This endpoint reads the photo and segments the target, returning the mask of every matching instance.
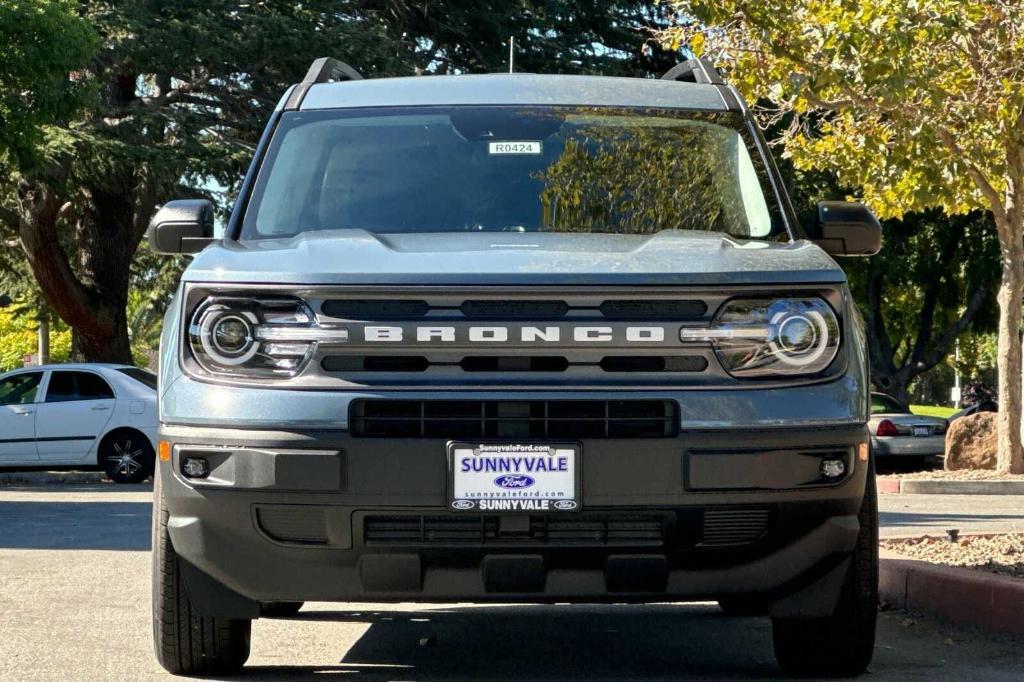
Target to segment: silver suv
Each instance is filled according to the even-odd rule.
[[[266,127],[222,239],[213,240],[213,205],[203,200],[169,202],[154,217],[148,234],[154,250],[196,254],[166,318],[161,352],[159,461],[154,514],[154,632],[157,657],[173,673],[228,673],[247,661],[252,619],[296,612],[305,601],[649,602],[717,599],[726,612],[770,615],[778,661],[787,672],[840,676],[862,672],[872,656],[876,613],[877,515],[868,430],[868,380],[863,329],[843,273],[830,255],[870,255],[880,246],[879,222],[858,203],[823,202],[814,225],[799,225],[762,135],[737,92],[703,61],[686,61],[658,80],[516,74],[364,80],[345,64],[322,58],[285,94]]]

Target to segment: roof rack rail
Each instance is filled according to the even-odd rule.
[[[664,74],[660,79],[703,84],[724,85],[725,83],[718,71],[708,60],[700,58],[693,58],[677,64]]]
[[[330,57],[323,57],[314,60],[302,81],[305,84],[313,84],[359,80],[364,78],[353,68],[345,63]]]
[[[311,87],[316,84],[362,80],[364,78],[354,68],[345,63],[331,57],[322,57],[313,61],[302,81],[293,87],[282,109],[286,111],[293,111],[299,109],[303,100]]]

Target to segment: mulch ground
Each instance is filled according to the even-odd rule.
[[[883,539],[879,544],[883,548],[911,558],[943,565],[974,568],[1018,578],[1024,578],[1024,533],[987,536],[966,536],[953,543],[948,537],[926,536],[908,539]]]

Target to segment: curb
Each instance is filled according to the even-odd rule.
[[[69,484],[100,483],[106,480],[104,472],[63,472],[33,471],[31,472],[20,472],[0,473],[0,485],[26,485]]]
[[[939,565],[905,557],[883,549],[880,553],[879,593],[882,600],[898,608],[934,616],[961,624],[968,624],[993,632],[1024,637],[1024,580],[987,572],[983,570]]]
[[[934,479],[878,479],[877,484],[879,494],[935,494],[958,495],[1024,495],[1024,480],[956,480]]]

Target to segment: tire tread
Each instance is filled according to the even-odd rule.
[[[182,580],[180,564],[167,532],[168,513],[163,504],[159,473],[154,489],[153,560],[153,627],[155,655],[162,667],[172,674],[229,674],[239,671],[249,657],[250,647],[251,621],[195,615]]]
[[[823,618],[773,620],[773,641],[777,661],[785,672],[799,676],[849,677],[863,673],[870,663],[873,655],[876,629],[878,594],[878,523],[877,494],[873,461],[869,466],[864,500],[858,515],[861,529],[835,613]]]

